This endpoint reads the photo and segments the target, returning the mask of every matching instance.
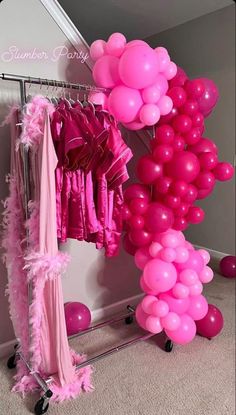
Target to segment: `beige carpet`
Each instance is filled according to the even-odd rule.
[[[159,347],[163,341],[160,335],[139,344],[96,363],[93,378],[95,389],[94,393],[82,394],[75,400],[58,405],[52,403],[47,414],[76,415],[195,415],[235,415],[234,388],[235,324],[234,320],[235,310],[235,298],[234,281],[216,275],[215,281],[205,288],[205,293],[210,303],[214,303],[221,308],[225,319],[225,325],[222,334],[211,341],[198,337],[190,344],[186,346],[175,346],[171,354],[166,353]],[[87,335],[82,339],[73,341],[73,347],[79,351],[86,351],[90,355],[94,354],[133,337],[141,332],[135,325],[127,326],[120,324]],[[31,411],[39,395],[31,396],[23,400],[18,396],[9,392],[12,381],[12,372],[6,369],[6,362],[2,361],[0,366],[1,372],[1,386],[0,415],[28,415]]]

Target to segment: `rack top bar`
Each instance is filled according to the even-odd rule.
[[[109,90],[105,88],[100,88],[95,86],[83,84],[71,83],[67,81],[51,80],[52,79],[40,78],[18,75],[14,74],[2,73],[0,75],[0,79],[11,81],[18,81],[33,84],[45,85],[55,87],[60,87],[70,89],[68,88],[84,91],[106,92],[109,92]]]

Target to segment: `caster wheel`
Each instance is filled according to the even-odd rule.
[[[49,404],[48,402],[44,408],[44,403],[45,399],[43,397],[38,400],[40,401],[37,401],[36,406],[35,404],[34,411],[35,415],[40,415],[44,414],[48,411],[49,405]]]
[[[125,323],[128,325],[133,323],[133,317],[131,316],[129,316],[125,318]]]
[[[7,362],[7,366],[9,369],[13,369],[16,368],[16,356],[15,354],[13,355],[9,358]]]
[[[165,344],[165,351],[167,352],[171,352],[173,348],[173,344],[171,340],[167,340]]]

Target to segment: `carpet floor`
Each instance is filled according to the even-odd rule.
[[[213,282],[206,287],[204,292],[209,302],[219,306],[223,313],[225,321],[224,329],[220,335],[210,341],[197,336],[191,344],[184,346],[175,346],[171,353],[163,352],[163,346],[164,338],[160,335],[139,343],[129,348],[97,362],[94,366],[93,381],[95,388],[94,392],[81,394],[77,399],[59,404],[51,404],[47,415],[176,415],[235,415],[235,288],[235,282],[216,275]],[[143,332],[134,324],[128,326],[120,323],[102,329],[73,341],[72,345],[78,352],[85,352],[90,356],[135,337]],[[1,391],[0,408],[0,415],[26,415],[31,413],[35,403],[38,398],[38,394],[28,396],[23,400],[20,396],[10,393],[10,389],[12,382],[12,372],[6,369],[6,361],[2,360],[0,364],[1,378],[0,387]]]

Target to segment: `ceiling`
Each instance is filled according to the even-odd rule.
[[[138,38],[143,39],[201,16],[233,4],[234,0],[206,0],[202,1],[198,0],[76,0],[57,0],[61,5],[87,42],[90,44],[95,40],[101,38],[106,40],[112,32],[122,32],[129,40]]]

